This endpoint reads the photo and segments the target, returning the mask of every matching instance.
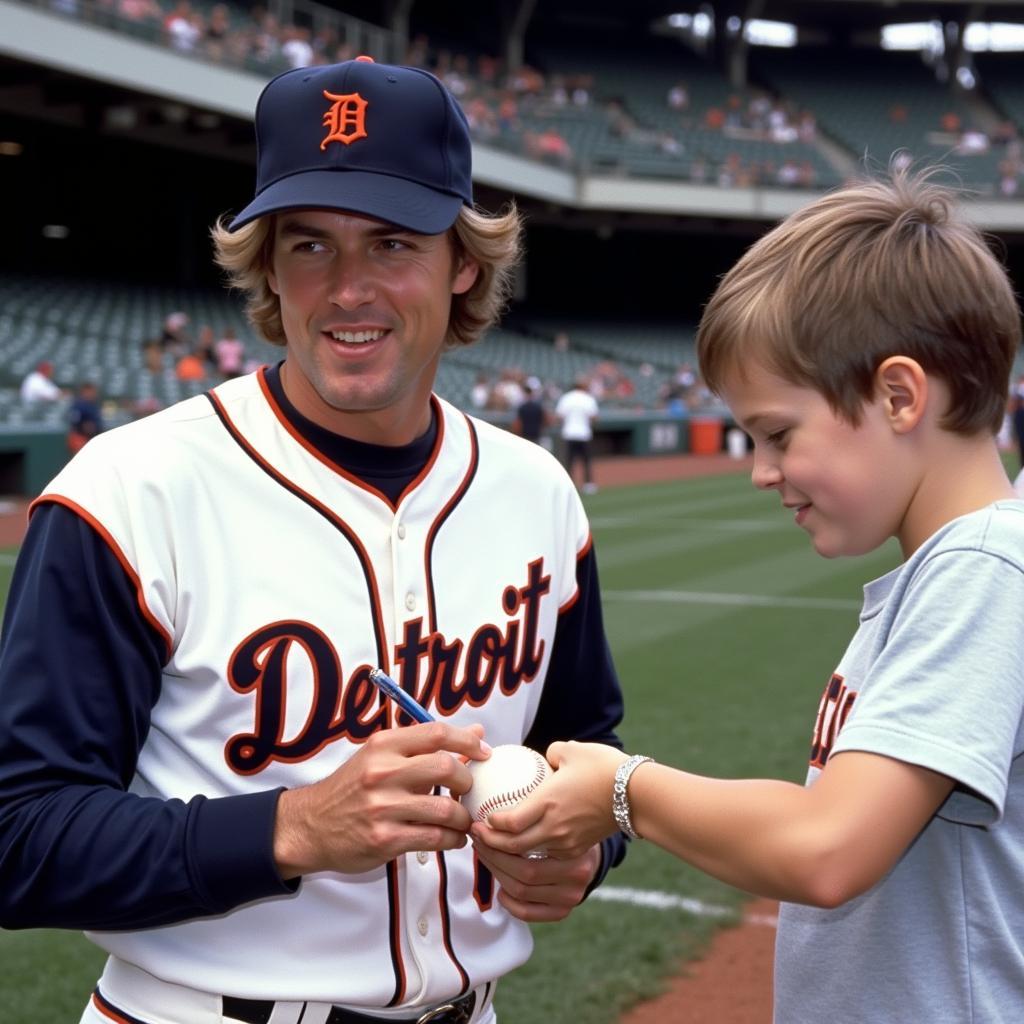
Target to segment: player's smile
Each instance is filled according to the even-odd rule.
[[[374,353],[391,338],[391,332],[389,328],[378,326],[360,326],[339,327],[335,326],[322,329],[320,333],[327,345],[341,358],[364,358]]]

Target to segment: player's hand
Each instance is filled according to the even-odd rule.
[[[547,759],[554,770],[530,795],[513,809],[491,814],[485,823],[474,823],[471,832],[473,838],[493,849],[512,855],[525,855],[529,850],[544,849],[550,858],[573,860],[582,856],[602,839],[618,831],[612,810],[612,791],[616,769],[628,756],[619,749],[605,745],[573,742],[554,742],[547,750]]]
[[[588,887],[598,871],[601,855],[600,846],[593,846],[582,855],[571,859],[533,859],[504,853],[489,847],[482,840],[474,839],[474,847],[479,859],[490,870],[500,887],[496,898],[513,916],[527,922],[551,922],[563,920],[581,902]]]
[[[458,728],[440,721],[377,732],[343,765],[319,783],[283,792],[278,804],[274,838],[274,858],[284,879],[319,871],[358,873],[373,869],[403,853],[460,848],[466,844],[471,818],[463,806],[446,794],[433,795],[435,787],[445,788],[458,797],[471,788],[470,770],[453,754],[476,760],[486,759],[490,748],[481,740],[482,727]]]

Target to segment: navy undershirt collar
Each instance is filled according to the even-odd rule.
[[[392,447],[361,442],[330,431],[303,416],[287,398],[279,376],[283,361],[264,370],[267,385],[274,399],[291,425],[300,433],[302,437],[331,461],[370,486],[380,491],[395,505],[406,488],[426,465],[432,453],[437,435],[436,414],[432,403],[430,425],[425,433],[407,445]]]

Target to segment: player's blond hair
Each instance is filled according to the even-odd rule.
[[[523,222],[514,204],[510,204],[502,213],[490,214],[464,205],[449,233],[456,268],[464,257],[474,260],[480,268],[475,282],[465,293],[454,295],[445,343],[452,347],[472,344],[498,319],[511,296],[515,269],[521,257]],[[226,273],[229,284],[246,293],[246,314],[251,324],[269,342],[283,346],[286,341],[278,296],[270,288],[268,278],[274,241],[275,216],[260,217],[231,234],[227,229],[229,218],[221,217],[211,230],[215,261]]]
[[[1021,339],[1020,314],[1008,274],[989,248],[983,235],[966,220],[955,192],[934,182],[935,169],[892,172],[888,180],[867,180],[833,191],[793,214],[758,241],[724,277],[704,310],[697,337],[697,352],[705,382],[715,391],[753,359],[789,382],[817,390],[837,413],[856,426],[863,406],[873,396],[875,370],[889,355],[907,355],[947,384],[952,398],[941,422],[946,429],[965,435],[999,430],[1004,417],[1011,369]]]

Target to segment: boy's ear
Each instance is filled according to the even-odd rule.
[[[915,428],[924,415],[928,400],[928,381],[926,373],[917,361],[907,356],[896,355],[886,358],[875,371],[876,393],[884,405],[885,412],[894,430],[901,434]]]

